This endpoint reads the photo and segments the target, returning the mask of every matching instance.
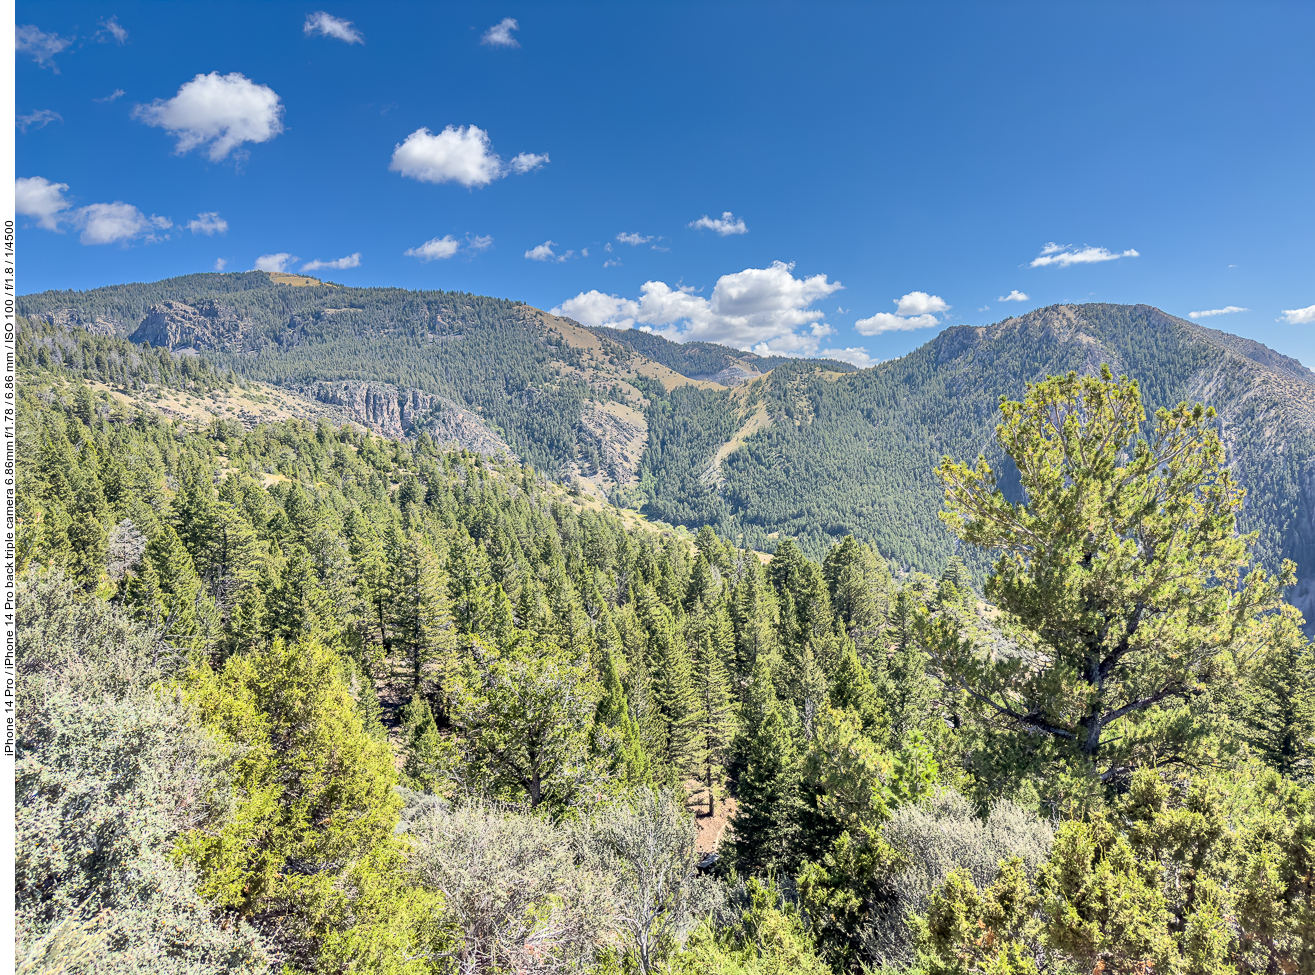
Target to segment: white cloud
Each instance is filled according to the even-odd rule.
[[[236,72],[222,76],[217,72],[197,75],[193,80],[182,85],[174,98],[137,106],[133,115],[148,125],[163,128],[178,139],[175,150],[179,155],[208,144],[210,161],[220,161],[245,142],[260,143],[269,141],[283,131],[282,119],[283,109],[279,96],[269,87],[257,84]]]
[[[301,269],[303,272],[324,269],[334,269],[338,270],[359,267],[361,262],[361,254],[357,252],[350,255],[327,261],[316,259],[304,264]]]
[[[870,317],[857,320],[854,325],[855,330],[866,337],[893,331],[905,331],[938,326],[943,323],[935,316],[952,308],[943,298],[920,291],[914,291],[892,301],[898,306],[895,313],[879,312]]]
[[[637,233],[618,233],[615,238],[618,242],[634,246],[648,243],[656,238],[652,236],[643,236]]]
[[[418,246],[404,251],[404,255],[418,258],[425,262],[450,258],[463,249],[469,253],[478,253],[490,248],[494,242],[492,236],[467,236],[462,242],[451,235],[434,238]]]
[[[228,228],[227,222],[216,212],[198,213],[197,218],[189,221],[185,226],[194,234],[204,234],[208,236],[216,234],[225,234]]]
[[[161,239],[154,231],[170,229],[174,224],[167,217],[147,216],[135,206],[120,201],[93,204],[75,209],[64,194],[69,184],[52,183],[41,176],[16,179],[15,188],[16,214],[36,218],[38,227],[58,232],[61,221],[81,230],[79,241],[87,245],[105,244],[142,238],[149,242]]]
[[[940,297],[919,291],[913,291],[896,300],[897,306],[896,314],[903,316],[916,316],[940,313],[947,311],[951,306]]]
[[[1189,312],[1189,318],[1196,319],[1249,311],[1250,309],[1232,305],[1221,308]]]
[[[483,186],[512,172],[524,174],[548,162],[548,154],[521,153],[505,164],[494,152],[487,132],[473,125],[460,127],[450,125],[436,135],[427,128],[418,129],[396,146],[389,168],[407,177],[429,183],[457,182],[468,187]]]
[[[214,271],[218,272],[222,272],[227,264],[227,260],[221,257],[216,259],[214,266]]]
[[[687,225],[691,228],[712,230],[722,236],[746,234],[748,229],[743,219],[734,217],[731,211],[724,211],[721,218],[711,218],[705,215]]]
[[[619,266],[623,266],[622,262],[618,259],[610,258],[605,260],[603,267],[605,268]]]
[[[543,262],[560,262],[565,260],[567,255],[558,255],[552,250],[552,246],[560,246],[549,240],[525,252],[524,256],[526,259]]]
[[[1015,289],[1011,291],[1008,295],[995,299],[1000,302],[1024,302],[1032,300],[1028,295]]]
[[[727,274],[718,279],[710,298],[701,297],[688,287],[673,288],[663,282],[649,281],[642,286],[638,301],[593,291],[580,293],[552,310],[591,326],[639,327],[677,341],[710,341],[756,352],[764,348],[768,354],[815,354],[821,338],[834,332],[822,319],[825,313],[812,304],[842,288],[841,283],[828,281],[825,273],[803,278],[793,277],[793,265],[775,261],[770,267]]]
[[[323,11],[318,11],[307,15],[303,30],[306,35],[318,34],[322,36],[335,38],[350,44],[355,43],[364,43],[364,38],[360,31],[353,26],[353,22],[335,17]]]
[[[49,67],[58,74],[58,68],[53,61],[53,57],[69,47],[75,38],[63,38],[54,33],[46,33],[33,25],[18,25],[15,30],[16,51],[29,54],[41,67]]]
[[[117,22],[117,16],[112,16],[107,20],[98,21],[102,29],[96,32],[96,39],[102,43],[106,41],[107,34],[119,45],[125,44],[129,35],[127,30]]]
[[[416,257],[426,262],[450,258],[457,253],[461,243],[450,235],[439,238],[434,238],[417,247],[410,248],[403,252],[405,256]]]
[[[1134,249],[1128,249],[1121,252],[1112,252],[1102,247],[1085,246],[1081,248],[1049,242],[1043,247],[1041,254],[1030,263],[1031,268],[1053,265],[1062,267],[1077,264],[1097,263],[1115,260],[1125,257],[1139,257],[1139,252]]]
[[[520,47],[519,42],[511,35],[511,31],[519,29],[517,19],[507,17],[487,30],[481,38],[481,44],[498,47]]]
[[[551,161],[548,154],[520,153],[512,158],[508,164],[511,170],[520,175],[528,173]]]
[[[942,323],[934,315],[928,314],[911,317],[901,317],[891,313],[880,312],[870,317],[857,320],[853,326],[860,335],[871,336],[892,331],[905,331],[937,326]]]
[[[875,365],[878,360],[874,360],[865,348],[859,347],[848,347],[850,348],[838,349],[831,348],[820,350],[819,355],[823,357],[835,359],[850,363],[861,368],[866,368]]]
[[[257,258],[254,265],[254,269],[269,272],[284,272],[289,265],[298,259],[294,255],[284,252],[262,255]]]
[[[93,99],[93,102],[102,103],[112,102],[125,95],[127,93],[122,89],[115,89],[109,96]]]
[[[80,242],[84,244],[95,245],[123,242],[139,238],[152,242],[159,239],[153,232],[157,229],[170,229],[173,223],[167,218],[153,215],[149,218],[133,205],[117,201],[112,203],[98,203],[83,207],[74,212],[72,219],[77,226],[81,227]]]
[[[34,110],[30,115],[15,117],[16,126],[25,133],[31,128],[40,129],[55,121],[63,122],[63,118],[59,113],[49,109]]]
[[[1301,309],[1284,310],[1285,321],[1289,324],[1306,324],[1315,323],[1315,304]]]
[[[17,214],[36,218],[38,226],[48,230],[57,231],[59,220],[71,204],[63,195],[69,188],[68,184],[60,183],[53,183],[42,177],[17,178],[15,185],[15,202]]]

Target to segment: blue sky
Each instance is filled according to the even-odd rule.
[[[839,354],[860,363],[902,355],[951,324],[983,324],[1058,301],[1147,302],[1179,315],[1238,308],[1197,321],[1244,335],[1315,365],[1315,3],[746,3],[332,3],[18,3],[17,89],[21,291],[80,288],[208,270],[280,265],[347,284],[455,289],[524,300],[593,323],[612,322],[766,351]]]

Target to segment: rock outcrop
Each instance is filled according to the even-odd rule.
[[[73,328],[80,329],[95,335],[110,336],[120,335],[125,329],[125,324],[117,319],[93,314],[75,308],[64,308],[49,312],[42,316],[49,324],[62,328]]]
[[[219,349],[226,351],[238,351],[244,347],[251,334],[252,322],[237,315],[234,310],[213,300],[204,301],[195,306],[181,302],[166,300],[150,307],[145,318],[129,338],[136,343],[149,343],[156,347],[164,347],[174,351],[190,349],[196,351]]]
[[[409,388],[403,389],[387,384],[344,380],[319,382],[300,388],[302,394],[321,403],[338,407],[354,421],[384,436],[399,438],[416,436],[423,431],[440,445],[453,445],[489,456],[500,452],[516,458],[516,453],[475,414],[446,398]]]

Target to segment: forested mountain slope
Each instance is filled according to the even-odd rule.
[[[676,343],[657,335],[637,329],[619,329],[600,327],[592,330],[613,341],[629,347],[649,358],[687,377],[710,380],[729,386],[757,378],[779,365],[793,360],[785,356],[763,356],[707,342]],[[858,367],[832,359],[813,359],[813,363],[834,371],[853,372]]]
[[[79,292],[49,292],[20,298],[19,313],[55,328],[118,336],[200,356],[245,378],[292,388],[312,399],[345,409],[357,421],[389,436],[426,431],[438,439],[493,453],[499,448],[557,476],[585,476],[606,487],[633,482],[645,436],[646,390],[689,382],[684,376],[620,345],[519,302],[448,292],[345,288],[304,278],[248,272],[239,274],[199,274],[142,284],[128,284]]]
[[[1308,577],[1315,555],[1315,373],[1253,341],[1195,325],[1147,306],[1052,306],[984,328],[954,327],[906,357],[860,371],[840,362],[767,358],[707,343],[679,344],[635,330],[589,329],[517,302],[458,293],[346,288],[315,281],[251,273],[198,275],[77,292],[51,292],[19,298],[19,311],[58,331],[120,336],[202,356],[220,370],[280,387],[389,437],[428,433],[433,439],[489,454],[504,452],[561,478],[580,478],[664,521],[695,526],[708,523],[758,549],[772,551],[781,537],[794,537],[815,556],[851,531],[908,567],[938,572],[954,547],[936,518],[941,493],[931,473],[942,454],[991,456],[999,396],[1019,397],[1026,382],[1064,371],[1096,372],[1102,362],[1139,380],[1148,409],[1199,399],[1215,406],[1234,470],[1250,491],[1242,525],[1261,534],[1256,552],[1268,565],[1290,556]],[[1294,598],[1313,616],[1315,589],[1304,582]]]
[[[778,366],[769,376],[726,393],[676,388],[651,410],[650,442],[642,474],[653,515],[678,523],[712,523],[758,547],[770,548],[776,535],[794,537],[814,553],[850,532],[874,542],[899,563],[932,571],[950,556],[953,542],[937,522],[942,492],[932,473],[941,456],[998,458],[993,441],[999,396],[1020,397],[1025,383],[1070,370],[1095,373],[1103,362],[1139,381],[1148,412],[1191,399],[1214,405],[1231,464],[1249,493],[1242,528],[1260,532],[1256,553],[1268,564],[1286,556],[1298,562],[1300,576],[1315,573],[1315,373],[1257,343],[1194,325],[1148,306],[1090,305],[1049,307],[987,327],[954,327],[906,357],[843,376],[802,361]],[[1304,582],[1296,598],[1309,613],[1313,589]]]

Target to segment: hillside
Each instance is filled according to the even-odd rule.
[[[145,284],[128,284],[79,292],[48,292],[19,299],[19,313],[55,328],[126,338],[188,355],[197,355],[248,380],[275,385],[340,411],[360,424],[388,436],[412,435],[423,430],[438,440],[489,453],[502,451],[561,478],[586,477],[603,491],[635,482],[646,435],[647,391],[692,382],[681,374],[572,323],[517,302],[458,293],[346,288],[306,278],[248,272],[237,274],[198,274]]]
[[[775,536],[793,536],[814,553],[850,531],[877,544],[900,564],[933,571],[950,556],[953,541],[936,519],[942,494],[931,472],[943,454],[967,458],[983,452],[998,462],[992,438],[999,396],[1020,397],[1025,382],[1070,370],[1095,371],[1102,362],[1139,380],[1148,411],[1185,400],[1203,400],[1217,409],[1223,439],[1236,474],[1250,491],[1242,527],[1259,532],[1256,552],[1266,564],[1293,557],[1301,575],[1315,574],[1315,373],[1255,342],[1197,326],[1150,307],[1094,304],[1045,308],[989,327],[954,327],[906,357],[843,376],[800,361],[777,367],[769,376],[724,394],[675,389],[667,396],[665,421],[653,423],[642,476],[655,516],[677,522],[714,524],[756,546],[770,546]],[[1307,581],[1296,598],[1310,616],[1314,591]]]
[[[299,277],[292,288],[262,272],[199,275],[77,292],[51,292],[19,298],[19,311],[57,330],[123,336],[199,357],[246,380],[275,386],[295,402],[396,438],[420,433],[488,454],[504,452],[562,479],[581,478],[595,492],[643,504],[650,517],[693,527],[706,523],[767,552],[783,537],[794,537],[815,556],[852,531],[907,567],[939,572],[954,546],[937,519],[941,493],[931,473],[942,455],[993,454],[992,436],[999,396],[1019,397],[1026,382],[1071,369],[1093,372],[1103,362],[1138,379],[1149,410],[1196,398],[1215,406],[1233,467],[1250,492],[1243,525],[1260,533],[1256,552],[1268,565],[1290,556],[1302,569],[1315,561],[1315,373],[1253,341],[1207,329],[1147,306],[1051,306],[989,327],[953,327],[903,358],[860,371],[840,362],[767,358],[708,343],[677,344],[644,332],[583,327],[517,302],[458,293],[346,288]],[[1314,617],[1315,589],[1305,582],[1296,600]]]

